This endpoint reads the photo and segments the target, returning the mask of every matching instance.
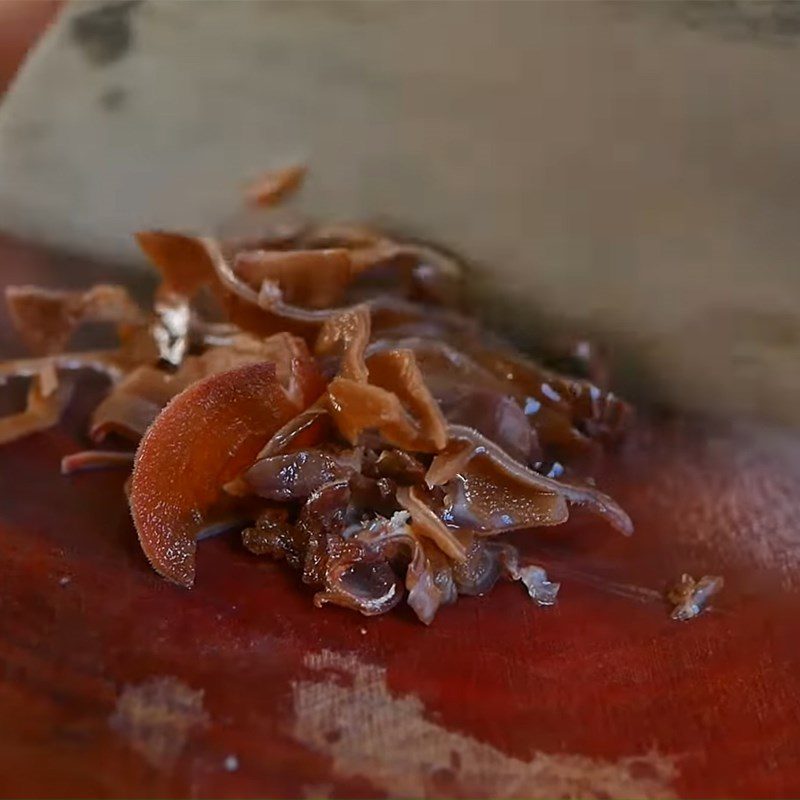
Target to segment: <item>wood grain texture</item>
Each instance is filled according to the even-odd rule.
[[[463,598],[425,629],[406,608],[371,620],[337,608],[314,609],[309,591],[286,567],[248,554],[231,535],[199,544],[196,588],[187,592],[157,578],[139,549],[123,496],[121,471],[60,477],[59,458],[86,446],[84,423],[104,384],[86,377],[61,426],[0,449],[0,796],[461,797],[791,797],[800,792],[800,646],[797,639],[800,490],[800,447],[796,439],[775,432],[662,418],[642,423],[623,450],[607,460],[600,485],[620,499],[638,526],[633,539],[621,538],[590,516],[577,515],[563,528],[514,535],[526,555],[543,563],[562,585],[559,603],[551,609],[538,609],[517,585],[503,584],[486,598]],[[50,258],[5,241],[0,246],[1,283],[23,280],[67,284],[95,280],[98,269]],[[727,585],[710,612],[689,623],[671,622],[660,592],[682,572],[724,574]],[[0,390],[0,414],[22,401],[22,386]],[[13,353],[6,316],[0,317],[0,356]]]

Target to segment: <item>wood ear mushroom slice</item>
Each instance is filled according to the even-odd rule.
[[[241,473],[253,463],[262,447],[277,430],[297,413],[298,408],[290,402],[276,376],[274,364],[258,363],[209,377],[191,386],[173,398],[146,433],[137,451],[130,490],[130,507],[142,549],[155,570],[170,581],[186,587],[192,586],[195,575],[196,534],[203,521],[203,515],[220,495],[223,485]]]

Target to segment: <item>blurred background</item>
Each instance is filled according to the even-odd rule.
[[[56,16],[0,108],[0,229],[16,237],[128,267],[139,263],[128,233],[146,226],[210,229],[237,204],[242,183],[264,170],[298,158],[309,162],[312,176],[297,205],[315,216],[337,219],[365,218],[448,246],[471,262],[473,296],[480,312],[531,349],[566,333],[592,337],[609,351],[618,387],[633,397],[711,413],[797,425],[800,259],[797,223],[800,202],[799,5],[795,1],[607,3],[225,2],[3,2],[0,47],[5,82],[29,45]]]

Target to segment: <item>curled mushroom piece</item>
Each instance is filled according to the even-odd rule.
[[[325,386],[304,343],[287,334],[278,334],[263,341],[239,333],[222,346],[210,349],[201,355],[188,357],[177,371],[170,372],[151,366],[142,366],[129,372],[111,391],[92,414],[90,433],[94,441],[101,441],[112,433],[137,442],[172,397],[203,378],[245,365],[267,361],[274,365],[277,378],[292,402],[302,407],[317,398]]]
[[[356,451],[327,452],[321,449],[301,450],[286,454],[260,458],[244,475],[244,480],[251,492],[267,500],[284,501],[306,498],[325,485],[338,480],[347,479],[360,471],[360,452]]]
[[[89,437],[109,450],[79,450],[61,460],[64,474],[107,468],[133,469],[124,487],[142,551],[157,573],[184,588],[194,584],[197,540],[243,526],[242,545],[254,556],[280,560],[314,591],[315,606],[336,605],[369,616],[385,613],[404,600],[425,625],[461,596],[482,597],[503,579],[522,583],[532,602],[543,607],[555,602],[559,587],[539,565],[524,562],[504,534],[524,530],[533,545],[538,529],[564,524],[575,506],[582,507],[627,535],[632,521],[614,500],[594,486],[600,451],[620,439],[630,418],[630,407],[606,389],[607,375],[586,345],[573,353],[585,361],[576,378],[536,364],[464,311],[462,260],[443,249],[354,223],[318,223],[276,206],[300,187],[306,170],[297,166],[267,174],[249,188],[238,226],[224,225],[219,236],[157,230],[136,233],[137,244],[160,278],[150,311],[144,312],[121,286],[101,285],[81,291],[12,287],[5,292],[12,319],[34,356],[0,364],[0,385],[17,378],[30,379],[26,410],[0,419],[0,444],[56,425],[70,394],[64,371],[96,370],[110,378],[108,392],[90,416]],[[79,325],[96,321],[115,325],[119,344],[103,351],[69,352],[69,341]],[[677,614],[695,614],[721,581],[684,582]]]
[[[330,249],[292,251],[278,250],[272,251],[258,250],[239,253],[235,258],[234,269],[239,277],[258,291],[266,280],[277,286],[286,302],[309,308],[321,309],[339,305],[344,298],[345,290],[355,272],[349,250],[342,248]]]
[[[358,611],[367,617],[390,611],[403,597],[403,588],[399,578],[387,560],[380,555],[370,551],[357,542],[338,538],[330,538],[327,545],[324,579],[325,588],[314,596],[314,604],[320,607],[328,602]]]
[[[90,425],[90,434],[93,440],[101,442],[111,433],[138,442],[170,399],[189,384],[180,375],[171,375],[149,366],[141,366],[129,373],[110,393],[93,412]]]
[[[137,451],[130,490],[130,507],[141,545],[151,564],[164,577],[183,586],[191,586],[194,581],[194,555],[197,532],[205,513],[219,496],[224,484],[250,466],[265,443],[277,429],[297,412],[276,377],[274,364],[258,363],[211,376],[190,386],[172,400],[148,430]]]
[[[144,315],[123,286],[98,285],[85,291],[57,291],[28,286],[14,286],[6,288],[6,300],[12,320],[23,339],[33,352],[44,354],[56,353],[64,349],[78,326],[85,322],[107,322],[136,325],[143,322]]]
[[[61,473],[67,475],[90,470],[119,469],[132,469],[134,460],[134,452],[90,450],[70,454],[61,460]]]
[[[550,581],[544,568],[536,564],[520,565],[518,550],[506,543],[492,543],[492,548],[500,561],[505,575],[512,580],[522,582],[532,600],[539,606],[552,606],[556,601],[557,595],[561,584]]]
[[[454,570],[452,564],[438,548],[412,538],[412,558],[406,573],[405,583],[408,593],[407,602],[420,620],[429,626],[441,607],[456,602],[459,591],[453,576]]]
[[[561,524],[568,519],[568,503],[585,507],[603,517],[614,527],[626,536],[632,533],[633,527],[629,517],[611,498],[590,486],[577,486],[552,479],[526,468],[476,431],[462,426],[451,426],[452,444],[435,458],[426,476],[429,486],[444,486],[447,491],[443,516],[449,524],[473,529],[485,536],[521,528]]]
[[[496,489],[512,491],[515,485],[540,494],[553,496],[578,506],[583,506],[602,517],[623,534],[630,535],[633,531],[633,525],[629,517],[614,500],[593,487],[576,485],[549,478],[525,467],[514,460],[492,441],[470,428],[454,425],[449,428],[451,439],[464,442],[472,446],[469,463],[453,476],[467,485],[487,480],[485,476],[486,464],[482,474],[473,464],[473,460],[482,461],[486,459],[499,477],[488,479]],[[513,504],[509,498],[505,501],[496,501],[499,507],[513,509]],[[557,524],[566,520],[566,513],[559,515],[562,506],[558,504],[559,517],[549,524]],[[449,473],[440,466],[439,481]],[[547,524],[541,521],[537,524]]]
[[[444,553],[456,562],[466,561],[466,552],[464,546],[453,531],[449,529],[426,503],[417,491],[417,487],[399,487],[397,491],[398,502],[410,515],[415,531],[434,542],[439,548]]]
[[[0,418],[0,444],[4,444],[47,429],[56,425],[71,396],[72,386],[65,384],[61,384],[57,381],[54,368],[46,367],[31,380],[28,393],[26,407],[23,411]]]
[[[370,315],[369,308],[362,304],[325,321],[317,339],[315,349],[317,355],[324,356],[332,354],[338,345],[340,349],[340,364],[338,373],[340,377],[362,383],[368,383],[368,370],[364,359],[370,336]]]
[[[300,163],[280,169],[270,171],[263,174],[249,185],[246,191],[246,198],[249,203],[256,206],[271,206],[278,203],[300,188],[306,174],[306,167]]]
[[[85,352],[65,353],[37,358],[28,358],[16,359],[0,363],[0,387],[9,379],[16,377],[34,377],[49,369],[68,371],[89,370],[102,374],[116,382],[125,374],[125,369],[117,354],[104,351],[89,351]]]

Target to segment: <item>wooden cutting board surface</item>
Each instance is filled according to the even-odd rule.
[[[485,598],[463,598],[426,628],[405,608],[372,620],[338,608],[314,609],[310,593],[285,566],[251,556],[229,535],[200,544],[196,588],[189,592],[164,583],[150,570],[138,547],[122,492],[123,472],[60,476],[59,458],[88,445],[83,432],[88,413],[104,386],[88,377],[58,429],[0,448],[0,796],[549,797],[786,797],[800,794],[800,572],[800,444],[791,434],[663,418],[642,422],[621,452],[609,459],[599,482],[630,511],[638,530],[624,540],[595,519],[579,513],[563,528],[514,536],[526,556],[545,565],[563,585],[556,607],[537,609],[518,585],[502,584]],[[2,283],[83,284],[98,279],[100,269],[1,241]],[[683,572],[723,574],[727,584],[712,610],[691,622],[672,622],[660,593]],[[5,315],[0,318],[0,357],[19,354]],[[0,390],[0,414],[22,402],[23,386]]]

